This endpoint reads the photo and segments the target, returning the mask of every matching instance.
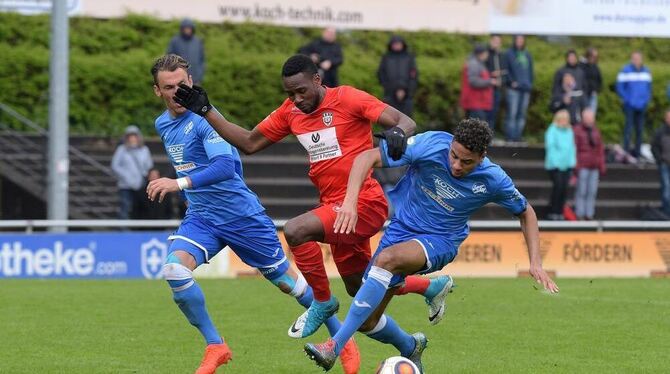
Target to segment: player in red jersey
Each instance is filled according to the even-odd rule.
[[[298,267],[314,290],[314,301],[308,310],[290,327],[289,334],[293,337],[304,337],[312,334],[330,316],[338,310],[339,302],[331,295],[320,248],[316,241],[330,244],[333,258],[349,294],[353,296],[360,286],[362,277],[371,257],[369,238],[381,229],[387,217],[387,204],[380,185],[368,175],[361,192],[358,208],[359,219],[354,233],[333,232],[338,209],[346,193],[348,175],[355,158],[360,153],[373,147],[370,123],[377,122],[387,130],[378,136],[387,139],[390,158],[398,160],[406,148],[406,137],[413,134],[416,125],[413,120],[369,94],[349,86],[330,88],[321,85],[321,79],[314,64],[308,56],[296,55],[288,59],[282,69],[283,85],[288,97],[285,102],[250,131],[229,122],[218,111],[206,110],[205,118],[223,138],[247,154],[255,153],[291,134],[295,135],[307,151],[310,163],[309,176],[320,192],[320,205],[315,209],[289,220],[284,227],[284,233]],[[398,292],[423,294],[430,305],[443,304],[451,285],[447,277],[430,279],[412,276]],[[177,102],[197,113],[203,108],[211,107],[203,88],[182,87],[175,98]],[[444,307],[438,315],[431,319],[433,325],[441,319]]]

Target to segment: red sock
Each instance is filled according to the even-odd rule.
[[[329,284],[323,260],[322,252],[320,246],[315,242],[309,242],[290,248],[293,254],[296,265],[305,278],[308,284],[312,287],[314,299],[321,302],[328,301],[331,297],[331,293],[329,289]]]
[[[430,279],[418,276],[409,276],[405,278],[405,285],[397,289],[396,295],[404,295],[410,293],[414,293],[423,295],[426,291],[430,284]]]

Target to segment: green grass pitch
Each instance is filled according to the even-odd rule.
[[[449,307],[445,318],[439,326],[429,326],[423,299],[415,295],[397,297],[391,304],[389,312],[408,331],[424,331],[431,340],[423,356],[426,373],[539,372],[582,373],[641,372],[670,372],[670,279],[559,279],[560,295],[549,295],[536,289],[530,279],[455,279],[458,286],[448,299]],[[2,280],[0,284],[0,373],[192,373],[199,363],[204,346],[198,332],[189,325],[171,300],[171,293],[163,281]],[[315,337],[296,341],[286,336],[286,330],[302,310],[295,302],[261,279],[201,280],[211,315],[234,352],[234,360],[218,373],[317,373],[321,371],[301,352],[305,341],[323,341],[326,337],[323,327]],[[361,373],[372,373],[378,362],[396,354],[393,347],[380,344],[358,333],[357,337],[363,360]],[[342,302],[339,318],[344,318],[350,299],[337,279],[332,286]],[[339,363],[331,372],[341,373]]]

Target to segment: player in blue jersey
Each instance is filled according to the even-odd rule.
[[[304,277],[290,267],[276,234],[275,227],[255,194],[247,187],[242,178],[242,167],[238,151],[218,135],[202,117],[175,103],[173,97],[179,84],[193,85],[187,72],[189,65],[182,57],[171,54],[157,59],[152,69],[155,94],[165,102],[167,109],[156,121],[155,127],[163,142],[169,158],[177,173],[178,179],[160,178],[149,183],[147,190],[150,199],[162,201],[166,193],[183,192],[188,204],[186,215],[176,232],[168,238],[171,242],[163,273],[173,292],[173,298],[190,323],[198,329],[208,345],[197,374],[215,373],[216,368],[232,359],[232,353],[212,322],[207,311],[203,293],[193,278],[192,271],[200,265],[207,262],[227,245],[247,264],[258,269],[260,273],[282,291],[296,298],[301,305],[308,307],[312,304],[313,294]],[[348,343],[348,359],[360,364],[357,347],[353,343]],[[325,323],[333,333],[339,329],[340,323],[334,316]]]
[[[358,156],[350,173],[346,196],[336,221],[336,232],[347,233],[354,229],[357,218],[356,203],[362,181],[372,167],[388,167],[409,166],[406,174],[389,195],[395,209],[394,215],[366,272],[364,284],[357,293],[342,327],[333,338],[322,344],[306,344],[305,350],[310,358],[327,371],[332,367],[344,343],[358,330],[381,342],[394,345],[401,355],[410,359],[422,369],[421,355],[427,344],[427,339],[423,333],[407,334],[384,311],[398,286],[408,274],[424,274],[438,271],[455,259],[459,246],[469,233],[468,217],[488,202],[497,203],[519,218],[530,260],[530,273],[544,288],[553,293],[560,290],[543,269],[539,248],[539,231],[535,212],[504,171],[486,157],[487,145],[491,142],[492,134],[486,122],[476,119],[467,119],[460,122],[453,136],[445,132],[427,132],[408,139],[408,147],[401,159],[394,161],[386,156],[386,143],[382,141],[379,149],[366,151]]]

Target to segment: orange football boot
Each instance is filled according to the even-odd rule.
[[[360,369],[361,360],[360,353],[357,346],[353,336],[345,345],[340,353],[340,360],[345,374],[357,374]]]
[[[207,345],[204,356],[199,368],[196,370],[195,374],[215,374],[218,367],[226,363],[232,359],[232,352],[226,343],[220,344],[211,344]]]

